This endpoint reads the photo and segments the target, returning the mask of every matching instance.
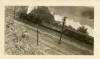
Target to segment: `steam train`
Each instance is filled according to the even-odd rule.
[[[61,33],[61,29],[60,31],[61,27],[62,26],[54,26],[58,24],[53,24],[55,25],[47,23],[42,21],[42,20],[37,17],[36,16],[36,15],[29,14],[23,13],[21,13],[20,16],[21,19],[27,20],[33,23],[38,24],[41,26],[54,31]],[[88,44],[93,45],[94,43],[94,38],[84,33],[81,33],[76,31],[69,28],[65,28],[67,29],[64,29],[63,34],[67,36],[72,37],[78,40]]]

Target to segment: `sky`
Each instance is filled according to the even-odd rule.
[[[85,17],[82,17],[81,14],[82,11],[88,10],[92,11],[90,10],[94,10],[93,7],[89,7],[79,6],[51,6],[50,5],[49,10],[55,12],[55,14],[62,16],[65,16],[73,19],[74,21],[79,22],[81,23],[79,24],[86,25],[87,25],[93,28],[94,28],[94,19],[89,19]]]

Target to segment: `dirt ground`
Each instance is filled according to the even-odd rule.
[[[59,36],[60,34],[51,30],[44,28],[43,28],[39,26],[39,45],[37,45],[37,31],[36,31],[37,29],[35,25],[31,26],[22,22],[15,20],[11,17],[10,16],[5,19],[9,21],[6,21],[6,24],[9,23],[14,23],[12,26],[12,24],[8,26],[6,25],[5,34],[5,53],[11,55],[83,55],[81,54],[85,55],[84,54],[86,55],[91,54],[89,55],[93,54],[93,51],[91,46],[87,44],[83,43],[82,43],[78,41],[73,38],[68,37],[63,35],[62,42],[61,44],[58,44],[59,40]],[[28,32],[27,33],[29,37],[30,38],[24,38],[22,37],[22,33],[24,30]]]

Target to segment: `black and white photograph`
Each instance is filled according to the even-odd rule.
[[[4,19],[5,17],[4,24],[5,22],[4,27],[5,28],[4,31],[5,31],[4,36],[5,36],[4,43],[4,53],[8,55],[94,55],[94,16],[94,6],[59,6],[27,6],[29,5],[23,6],[16,6],[18,5],[12,6],[7,5],[3,8],[5,8],[5,14]]]

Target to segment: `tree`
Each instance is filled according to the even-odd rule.
[[[87,30],[88,29],[83,26],[82,26],[78,28],[77,31],[88,34]]]
[[[36,20],[36,19],[31,19],[31,20],[36,20],[36,21],[44,22],[44,23],[50,23],[50,24],[54,22],[54,16],[52,15],[49,10],[48,7],[45,7],[45,6],[38,6],[38,8],[37,9],[32,10],[32,12],[30,14],[34,16],[34,18],[38,18],[39,20]],[[41,21],[40,20],[41,20]]]

